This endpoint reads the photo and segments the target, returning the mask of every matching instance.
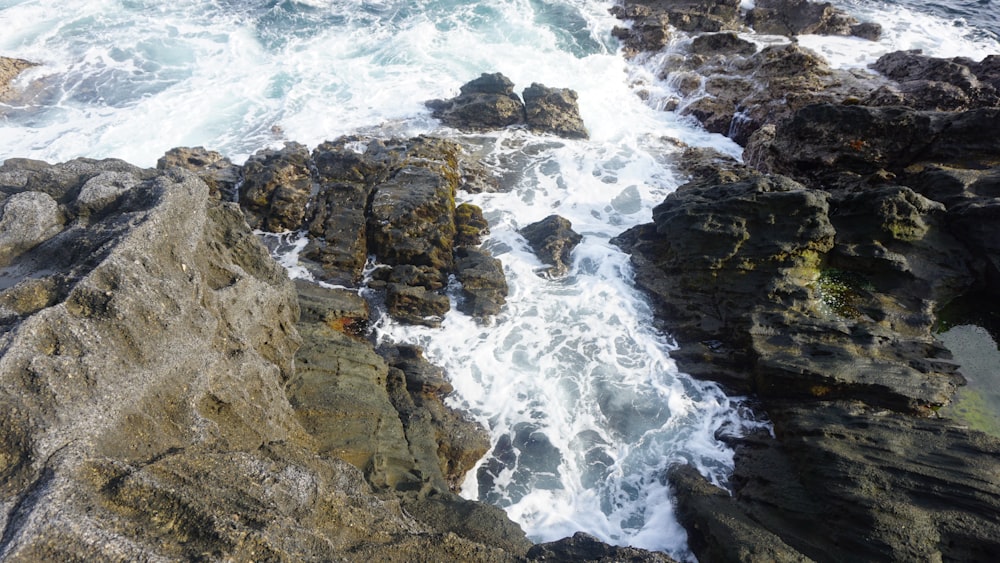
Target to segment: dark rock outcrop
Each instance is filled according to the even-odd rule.
[[[557,215],[553,215],[524,227],[518,231],[526,240],[541,261],[551,266],[545,270],[546,275],[557,277],[565,275],[569,271],[572,250],[582,241],[582,236],[572,230],[572,225],[568,220]]]
[[[368,286],[380,292],[387,312],[402,322],[437,326],[450,308],[450,300],[444,293],[449,275],[462,275],[454,255],[459,247],[478,245],[489,227],[480,209],[467,203],[456,206],[455,197],[470,174],[478,178],[481,174],[455,142],[423,136],[409,140],[345,137],[319,145],[310,155],[301,145],[290,145],[282,151],[264,151],[251,158],[243,169],[246,177],[241,196],[252,224],[267,230],[304,230],[308,238],[301,255],[302,262],[318,280],[358,288],[370,255],[380,264]],[[492,280],[494,305],[471,307],[477,316],[494,315],[506,294],[506,284]],[[479,270],[468,275],[471,288],[482,274]],[[502,275],[502,268],[495,266],[493,274]]]
[[[477,318],[485,318],[498,314],[505,303],[508,289],[501,262],[480,249],[464,247],[456,252],[457,279],[462,285],[462,299],[458,306],[459,310]]]
[[[508,126],[524,123],[524,104],[514,92],[514,83],[501,73],[483,74],[479,77],[463,85],[458,96],[449,100],[433,100],[426,103],[432,110],[432,115],[446,125],[460,129],[478,131],[501,129]]]
[[[578,561],[591,561],[605,563],[625,561],[636,563],[674,563],[674,560],[662,553],[648,551],[631,547],[612,546],[605,544],[596,538],[585,533],[578,532],[571,537],[556,541],[536,545],[529,550],[527,558],[532,561],[549,562]]]
[[[432,111],[432,115],[448,126],[467,131],[492,131],[515,125],[526,125],[533,131],[539,133],[550,133],[564,138],[585,139],[588,134],[579,113],[576,91],[563,88],[550,88],[535,82],[523,91],[524,101],[514,92],[514,84],[502,73],[484,74],[461,87],[459,95],[448,100],[432,100],[425,103]]]
[[[964,381],[943,346],[934,339],[935,310],[969,291],[985,291],[996,299],[997,231],[992,220],[997,198],[996,165],[1000,151],[988,133],[996,127],[993,107],[958,113],[924,112],[902,107],[875,108],[858,105],[822,104],[805,107],[750,142],[746,159],[771,173],[766,175],[696,153],[684,159],[695,178],[654,209],[654,223],[625,232],[618,240],[633,253],[637,284],[649,290],[680,347],[673,355],[683,370],[756,395],[774,425],[774,434],[738,441],[732,497],[711,487],[688,468],[669,472],[678,495],[680,519],[689,530],[692,548],[701,560],[835,560],[858,557],[868,560],[976,560],[996,549],[996,519],[1000,511],[1000,495],[978,475],[997,471],[998,439],[960,427],[953,421],[928,419]]]
[[[252,228],[275,232],[295,230],[302,225],[305,214],[305,207],[312,191],[312,176],[309,160],[310,155],[306,147],[297,143],[288,143],[282,150],[263,150],[250,157],[243,167],[243,183],[240,195],[240,204],[247,216],[247,220]]]
[[[806,0],[756,0],[754,8],[748,11],[746,17],[747,24],[757,33],[763,34],[793,36],[805,34],[849,36],[853,35],[874,41],[881,37],[881,26],[874,23],[862,23],[841,10],[835,8],[829,3],[817,3]]]
[[[576,91],[563,88],[549,88],[538,83],[534,83],[523,91],[526,119],[529,128],[534,131],[552,133],[558,136],[567,138],[586,139],[589,135],[579,114]]]
[[[921,110],[959,111],[983,107],[994,107],[1000,105],[1000,83],[995,69],[1000,56],[989,57],[978,63],[966,58],[941,59],[922,55],[920,51],[898,51],[881,56],[871,67],[899,84],[894,88],[884,87],[869,95],[868,103],[872,105],[904,105]]]

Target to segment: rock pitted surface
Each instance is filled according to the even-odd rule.
[[[426,104],[432,111],[432,115],[446,125],[459,129],[471,131],[492,131],[515,125],[527,125],[529,129],[538,133],[550,133],[564,138],[586,139],[589,135],[580,116],[577,101],[577,93],[570,89],[548,87],[535,82],[523,91],[524,101],[514,92],[514,83],[501,73],[484,74],[461,87],[459,95],[448,100],[431,100]]]
[[[3,235],[5,243],[0,302],[0,477],[0,558],[11,561],[232,559],[287,561],[349,559],[404,560],[418,553],[430,559],[508,561],[523,555],[531,544],[498,509],[462,500],[450,491],[487,447],[482,430],[440,403],[450,388],[440,371],[424,361],[417,349],[401,347],[382,357],[361,337],[368,307],[355,293],[299,283],[297,289],[249,229],[238,206],[217,200],[199,177],[178,167],[153,172],[118,161],[78,160],[56,165],[10,158],[0,169]],[[463,513],[461,522],[440,515]]]
[[[690,467],[674,467],[666,474],[677,494],[679,517],[700,560],[752,561],[923,560],[986,560],[999,549],[1000,491],[995,481],[1000,440],[936,415],[965,379],[935,335],[938,311],[950,301],[969,294],[993,301],[1000,299],[997,216],[1000,200],[1000,149],[992,132],[997,126],[996,59],[933,59],[911,51],[884,55],[873,67],[881,76],[831,70],[820,57],[793,44],[758,51],[734,34],[702,33],[671,61],[672,77],[683,97],[678,107],[744,145],[747,167],[703,151],[688,150],[680,162],[692,177],[654,209],[653,222],[626,232],[617,241],[632,252],[637,284],[649,291],[680,348],[672,354],[682,370],[757,397],[775,431],[734,441],[738,453],[730,493],[711,486]],[[830,32],[863,34],[870,31],[816,6],[808,8]],[[789,11],[770,24],[776,33],[816,32]],[[756,2],[756,26],[761,31],[763,10],[801,2]]]
[[[498,313],[508,290],[498,261],[456,261],[457,251],[478,246],[489,225],[478,208],[468,203],[456,206],[455,196],[465,187],[467,178],[479,184],[476,163],[468,160],[457,143],[425,136],[406,140],[345,137],[319,145],[311,153],[302,145],[290,144],[280,151],[261,151],[244,164],[240,199],[252,226],[269,231],[304,231],[308,239],[301,256],[312,274],[321,281],[360,288],[369,256],[374,257],[379,266],[367,281],[367,287],[380,293],[388,314],[403,322],[437,326],[450,309],[450,299],[444,294],[450,274],[470,283],[466,293],[484,290],[484,263],[490,263],[490,305],[481,304],[462,309],[482,318]],[[475,270],[462,274],[464,266]]]
[[[572,230],[572,224],[566,219],[557,215],[552,215],[542,220],[524,227],[518,232],[525,238],[540,260],[550,266],[544,271],[548,276],[559,277],[568,273],[571,263],[571,252],[581,242],[583,237],[579,234]]]

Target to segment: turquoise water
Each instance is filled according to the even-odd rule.
[[[430,117],[423,101],[455,95],[460,85],[484,72],[504,72],[521,90],[534,82],[575,89],[591,139],[567,142],[515,130],[480,136],[457,135],[512,190],[498,194],[460,195],[484,208],[492,233],[484,245],[503,261],[512,292],[506,309],[487,327],[453,311],[440,329],[403,327],[383,319],[376,336],[422,344],[431,358],[445,367],[457,391],[452,400],[489,427],[494,447],[466,481],[462,494],[502,506],[535,540],[547,542],[582,530],[614,543],[664,550],[681,559],[690,557],[661,473],[672,462],[690,462],[716,483],[724,484],[732,468],[732,452],[717,436],[742,432],[756,424],[739,399],[680,373],[670,356],[670,338],[655,331],[649,306],[632,284],[628,257],[607,241],[628,227],[649,221],[652,207],[684,180],[670,164],[679,144],[713,147],[738,158],[741,148],[672,113],[657,110],[672,92],[659,79],[654,57],[644,64],[625,62],[610,31],[619,23],[607,13],[611,2],[594,0],[402,1],[280,1],[0,0],[0,53],[40,62],[19,80],[28,94],[0,108],[0,160],[15,156],[60,161],[76,157],[119,157],[149,167],[170,147],[201,145],[224,153],[238,163],[258,150],[293,140],[312,146],[348,133],[387,136],[453,134]],[[928,6],[842,0],[835,3],[886,25],[886,37],[879,43],[833,38],[800,38],[841,66],[862,66],[891,50],[916,47],[938,56],[981,56],[998,50],[996,39],[967,16],[961,25]],[[541,266],[516,230],[555,212],[568,218],[584,237],[567,278],[554,280],[537,275]]]

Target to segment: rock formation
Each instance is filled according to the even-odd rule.
[[[550,133],[564,138],[583,139],[589,137],[579,113],[576,92],[570,89],[552,88],[536,83],[525,89],[523,102],[514,91],[514,83],[501,73],[484,74],[461,87],[459,95],[448,100],[431,100],[426,103],[434,116],[450,127],[471,131],[487,131],[501,129],[514,125],[524,125],[538,133]]]
[[[35,63],[21,59],[0,56],[0,102],[8,99],[11,94],[10,84],[22,71],[35,65]]]
[[[57,165],[10,158],[0,169],[3,285],[0,292],[0,404],[0,497],[1,559],[12,561],[69,560],[227,559],[252,560],[411,559],[413,553],[439,560],[509,561],[524,555],[530,544],[499,509],[462,500],[450,491],[488,446],[482,430],[440,403],[450,388],[441,373],[411,348],[395,348],[378,355],[362,335],[368,307],[354,292],[292,282],[250,231],[238,206],[215,199],[204,181],[177,166],[158,171],[140,169],[119,161],[77,160]]]
[[[526,226],[519,231],[542,262],[551,265],[544,271],[548,276],[559,277],[568,273],[571,262],[570,256],[572,251],[582,240],[582,236],[572,230],[572,225],[568,220],[557,215],[552,215],[540,221]]]
[[[999,549],[1000,488],[994,481],[1000,440],[935,415],[965,381],[949,353],[934,337],[938,311],[947,303],[971,292],[993,302],[1000,296],[997,221],[1000,150],[992,133],[998,125],[995,60],[933,59],[911,52],[885,55],[873,66],[883,77],[832,72],[819,57],[792,44],[756,52],[736,36],[716,33],[696,36],[673,77],[686,97],[679,107],[746,146],[744,166],[701,151],[688,151],[681,162],[693,177],[653,210],[653,222],[626,232],[616,240],[633,254],[637,283],[649,292],[680,348],[671,354],[682,370],[755,396],[775,431],[734,441],[737,452],[731,495],[706,483],[691,467],[673,467],[668,473],[692,548],[701,560],[754,561],[863,560],[980,560]],[[783,109],[771,100],[788,98]]]

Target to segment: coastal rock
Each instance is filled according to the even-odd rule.
[[[691,48],[704,54],[670,64],[664,74],[664,79],[679,83],[683,98],[677,110],[682,114],[695,116],[710,131],[726,135],[745,146],[752,134],[765,125],[780,123],[788,119],[799,109],[807,105],[823,102],[839,103],[845,100],[867,96],[869,92],[885,83],[883,79],[858,71],[834,70],[817,54],[796,44],[769,46],[756,53],[741,40],[718,34],[714,36],[703,35],[694,41]],[[693,76],[704,77],[687,82],[685,77]]]
[[[5,100],[12,94],[10,84],[21,72],[29,68],[37,65],[36,64],[26,60],[0,56],[0,102]]]
[[[240,191],[240,204],[247,216],[247,220],[252,228],[275,232],[280,232],[300,229],[305,216],[305,207],[312,190],[312,178],[309,166],[309,151],[298,143],[289,143],[281,150],[263,150],[252,156],[243,166],[243,184]]]
[[[435,560],[513,561],[529,547],[521,531],[498,510],[460,499],[449,491],[487,446],[481,429],[440,403],[448,383],[412,349],[391,367],[350,326],[367,318],[367,305],[354,293],[301,283],[294,286],[249,229],[237,206],[214,198],[201,178],[176,166],[164,171],[141,170],[117,161],[76,160],[56,166],[10,158],[0,169],[0,189],[11,209],[25,198],[65,214],[40,232],[34,243],[14,245],[0,285],[0,335],[5,351],[0,360],[0,523],[5,531],[1,557],[13,561],[70,560],[185,560],[197,558],[287,561],[349,559],[404,560],[417,553]],[[436,518],[437,509],[420,512],[419,493],[442,496],[452,512],[470,515],[465,523]],[[399,391],[390,399],[390,378],[398,371],[407,382],[400,389],[412,398],[413,410],[397,411]]]
[[[443,124],[459,129],[475,131],[490,131],[525,122],[524,105],[514,92],[513,83],[501,73],[488,74],[484,72],[480,77],[463,85],[458,96],[449,100],[433,100],[426,103],[431,110],[433,117],[441,120]]]
[[[610,9],[610,13],[620,19],[629,21],[629,27],[617,26],[613,28],[612,35],[621,41],[625,55],[629,57],[633,57],[640,53],[658,51],[667,45],[671,37],[669,16],[665,13],[659,12],[654,13],[649,7],[635,2],[617,4]]]
[[[4,200],[0,209],[0,265],[5,265],[24,252],[39,245],[62,231],[64,223],[64,219],[55,200],[49,194],[33,191],[15,193]]]
[[[562,88],[549,88],[538,83],[534,83],[523,91],[526,119],[529,128],[536,132],[551,133],[561,137],[575,139],[587,139],[589,135],[580,116],[577,101],[577,93],[573,90]]]
[[[489,225],[483,214],[482,209],[475,205],[467,203],[463,203],[456,206],[455,215],[456,234],[455,243],[455,247],[472,246],[477,246],[481,244],[482,240],[482,236],[489,233]]]
[[[843,11],[833,7],[830,3],[817,3],[806,0],[755,0],[753,9],[748,11],[746,17],[747,24],[757,33],[762,34],[794,36],[802,34],[857,36],[874,41],[881,37],[881,25],[869,23],[863,24]]]
[[[237,186],[240,180],[242,172],[241,167],[235,165],[227,158],[215,151],[208,150],[203,147],[178,147],[170,150],[157,161],[157,169],[162,170],[175,166],[181,167],[196,173],[209,187],[213,197],[217,197],[225,201],[233,201],[237,196]]]
[[[459,310],[474,317],[483,318],[498,314],[505,303],[508,289],[501,262],[484,251],[473,248],[461,248],[456,251],[456,261],[457,279],[462,285],[462,299],[458,306]]]
[[[553,215],[523,228],[518,231],[526,240],[541,261],[551,266],[544,271],[547,275],[557,277],[565,275],[569,270],[572,250],[582,241],[582,236],[572,230],[572,224],[566,219],[557,215]]]
[[[992,60],[988,58],[978,64],[967,58],[946,59],[929,57],[917,51],[898,51],[884,55],[871,65],[872,68],[898,83],[897,89],[884,89],[874,92],[868,99],[869,105],[905,105],[921,110],[959,111],[983,107],[994,107],[1000,104],[1000,94]],[[977,73],[984,75],[981,80]]]
[[[527,554],[528,559],[532,561],[549,562],[574,561],[590,561],[604,563],[627,561],[635,563],[675,563],[673,559],[662,553],[649,551],[632,547],[612,546],[604,543],[595,537],[582,532],[577,532],[571,537],[556,541],[539,544],[532,547]]]
[[[829,184],[844,185],[859,178],[887,172],[894,175],[905,175],[907,169],[922,163],[967,168],[990,168],[1000,153],[1000,140],[988,133],[1000,124],[1000,108],[982,108],[964,112],[932,112],[903,107],[872,107],[857,105],[818,104],[802,108],[789,120],[779,125],[773,138],[758,146],[747,146],[747,153],[753,153],[762,170],[802,176]]]

